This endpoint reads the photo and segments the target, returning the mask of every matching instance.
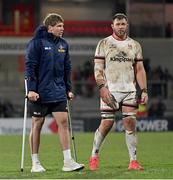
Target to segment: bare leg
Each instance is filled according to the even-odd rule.
[[[33,117],[32,120],[32,127],[30,133],[30,138],[29,136],[30,144],[31,154],[38,154],[39,150],[40,140],[40,135],[42,127],[44,123],[44,118]]]
[[[70,149],[70,139],[69,130],[67,118],[67,112],[54,112],[52,113],[55,119],[57,124],[58,124],[58,132],[60,143],[62,150],[65,150]]]
[[[70,143],[70,138],[69,129],[68,125],[67,112],[54,112],[52,113],[58,125],[58,133],[61,146],[62,150],[63,150],[64,160],[64,165],[62,169],[64,171],[70,171],[79,170],[84,168],[84,165],[78,163],[73,160],[71,156]]]
[[[31,156],[32,160],[32,167],[31,172],[42,172],[46,171],[42,165],[40,163],[38,154],[39,150],[40,140],[40,135],[42,127],[44,123],[44,118],[33,117],[32,120],[32,126],[29,139],[30,143]]]

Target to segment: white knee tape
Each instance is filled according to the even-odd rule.
[[[110,114],[106,113],[103,113],[101,114],[102,120],[106,119],[115,120],[115,114],[108,113]]]
[[[126,130],[124,131],[129,135],[134,133],[134,131]]]
[[[130,118],[131,118],[135,120],[136,120],[136,113],[132,112],[127,112],[129,113],[123,113],[123,118],[127,118],[125,117]]]

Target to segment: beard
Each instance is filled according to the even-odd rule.
[[[124,36],[126,33],[126,31],[124,30],[119,30],[117,33],[118,36],[120,37],[124,37]]]
[[[114,31],[115,35],[119,37],[120,38],[122,38],[126,35],[127,31],[125,30],[117,30],[119,31]]]

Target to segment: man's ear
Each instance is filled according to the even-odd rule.
[[[48,27],[48,32],[51,33],[52,31],[52,26],[50,24]]]

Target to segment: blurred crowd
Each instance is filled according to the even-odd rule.
[[[163,96],[161,97],[167,98],[168,96],[167,91],[168,93],[168,84],[169,82],[173,82],[173,76],[169,71],[167,68],[163,68],[159,65],[155,67],[151,67],[150,64],[150,59],[148,58],[144,60],[144,65],[146,72],[147,78],[149,83],[148,84],[148,90],[150,97],[158,97]]]
[[[83,67],[79,66],[74,69],[73,68],[72,74],[72,78],[74,89],[74,93],[75,91],[76,96],[80,97],[81,96],[87,97],[89,98],[94,96],[95,94],[95,89],[96,85],[94,76],[94,72],[93,65],[90,61],[86,61],[82,66]]]
[[[151,67],[150,63],[150,59],[148,58],[144,60],[144,65],[146,72],[148,81],[149,80],[158,80],[158,81],[162,80],[167,81],[171,81],[173,80],[173,76],[171,74],[168,70],[167,68],[163,68],[159,65],[155,67]]]
[[[13,117],[14,116],[15,110],[13,105],[9,100],[1,99],[0,97],[0,117],[6,117],[4,118]]]
[[[163,118],[166,110],[166,106],[162,99],[155,99],[150,105],[148,109],[148,116],[151,117],[156,117]]]

